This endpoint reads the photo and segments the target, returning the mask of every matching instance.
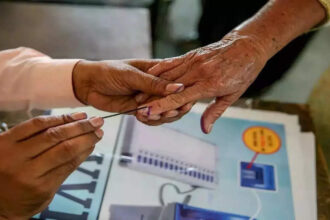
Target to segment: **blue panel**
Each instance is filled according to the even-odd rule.
[[[247,162],[241,162],[240,165],[240,174],[241,178],[240,180],[240,184],[242,187],[246,187],[260,189],[276,191],[275,180],[275,174],[274,167],[271,165],[259,164],[255,163],[250,167],[252,168],[248,168],[249,163]]]
[[[177,203],[178,204],[175,204],[175,216],[174,220],[199,220],[203,219],[208,220],[249,220],[249,217],[247,216],[240,215],[222,212],[208,210],[194,207]]]

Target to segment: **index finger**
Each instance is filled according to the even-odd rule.
[[[164,72],[169,71],[175,68],[181,64],[184,63],[184,57],[182,56],[178,56],[180,57],[169,58],[165,59],[157,64],[153,66],[149,69],[147,73],[156,76],[158,76]]]
[[[124,61],[128,62],[127,63],[139,69],[144,72],[148,71],[148,69],[149,69],[161,62],[163,61],[160,59],[129,59]]]
[[[14,127],[9,130],[9,135],[16,141],[21,141],[39,133],[49,128],[57,126],[79,120],[87,118],[87,117],[86,113],[82,112],[78,112],[80,113],[67,114],[59,116],[40,116],[26,121]]]
[[[156,115],[172,110],[174,110],[190,102],[193,102],[203,98],[204,98],[208,97],[202,91],[201,93],[202,89],[199,84],[194,84],[196,85],[186,88],[185,90],[181,92],[176,94],[172,94],[160,99],[156,100],[153,101],[144,105],[150,107],[147,109],[142,109],[138,111],[138,114],[141,114],[145,116]]]
[[[35,157],[43,153],[52,148],[56,145],[60,143],[68,140],[88,133],[93,132],[97,130],[103,125],[104,121],[101,117],[94,117],[87,120],[82,120],[71,123],[50,128],[43,132],[23,142],[22,143],[22,149],[28,157]]]

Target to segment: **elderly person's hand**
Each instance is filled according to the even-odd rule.
[[[136,117],[147,124],[157,124],[173,120],[168,116],[177,115],[174,117],[181,117],[180,113],[177,109],[184,106],[190,105],[197,100],[205,98],[215,98],[215,102],[209,105],[202,116],[201,123],[202,130],[206,133],[210,132],[214,123],[230,105],[238,99],[255,79],[266,63],[269,59],[291,41],[301,34],[307,31],[324,20],[326,16],[325,10],[317,0],[293,0],[289,1],[281,0],[272,0],[267,3],[257,14],[225,36],[221,41],[188,53],[180,57],[166,60],[152,67],[148,72],[156,76],[184,84],[185,90],[177,94],[168,95],[164,98],[158,99],[154,97],[146,101],[143,105],[149,106],[151,111],[141,110]],[[135,98],[142,102],[149,97],[144,95],[139,95]]]
[[[82,103],[91,105],[99,109],[112,112],[120,112],[132,109],[137,108],[138,104],[135,99],[135,95],[139,92],[141,92],[152,95],[164,96],[181,91],[185,88],[182,83],[173,83],[149,74],[145,73],[147,70],[159,62],[158,60],[113,60],[111,61],[80,61],[75,67],[73,71],[73,84],[75,95]]]
[[[182,118],[185,114],[189,112],[195,103],[196,102],[192,102],[184,105],[177,109],[168,111],[163,113],[159,115],[149,115],[148,117],[141,114],[136,114],[137,119],[146,124],[153,126],[160,125],[164,123],[168,123],[173,122]],[[167,59],[160,63],[159,64],[161,65],[154,69],[150,68],[148,71],[148,73],[159,77],[166,80],[172,81],[176,80],[175,74],[167,74],[169,70],[174,68],[183,63],[181,59],[170,58],[172,59]],[[158,100],[162,96],[152,96],[144,93],[140,93],[135,96],[136,102],[140,105],[150,102],[154,100]],[[164,72],[166,73],[161,73]],[[182,91],[177,91],[180,92]]]
[[[0,134],[0,219],[27,219],[46,208],[63,182],[89,155],[93,150],[96,143],[102,138],[103,134],[101,128],[103,124],[103,118],[97,117],[87,119],[86,113],[76,113],[71,115],[55,116],[45,116],[32,119],[14,127],[8,131]]]
[[[174,95],[170,95],[162,99],[153,101],[148,103],[151,108],[151,114],[148,122],[145,113],[137,115],[140,120],[150,124],[156,123],[160,122],[151,119],[160,119],[161,122],[166,122],[173,119],[167,116],[172,112],[184,105],[191,107],[194,101],[205,98],[217,97],[214,103],[210,104],[202,117],[202,129],[205,133],[209,133],[215,120],[220,117],[226,108],[238,99],[255,79],[265,64],[266,62],[265,54],[262,47],[258,44],[250,37],[232,33],[219,42],[213,44],[190,52],[180,57],[169,59],[151,68],[148,72],[154,75],[159,75],[164,78],[185,84],[186,89],[180,93]],[[164,72],[169,65],[176,67]]]

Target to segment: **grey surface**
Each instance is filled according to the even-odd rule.
[[[149,19],[149,14],[147,9],[132,8],[120,8],[105,6],[87,6],[31,3],[8,3],[0,2],[0,50],[22,46],[32,47],[45,53],[53,57],[60,58],[108,59],[137,58],[147,58],[151,56],[150,24]]]

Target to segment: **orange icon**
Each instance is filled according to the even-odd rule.
[[[278,134],[274,131],[273,130],[266,127],[258,126],[254,126],[245,130],[243,134],[243,141],[246,146],[251,150],[259,154],[271,154],[275,153],[280,149],[281,145],[281,140]]]

